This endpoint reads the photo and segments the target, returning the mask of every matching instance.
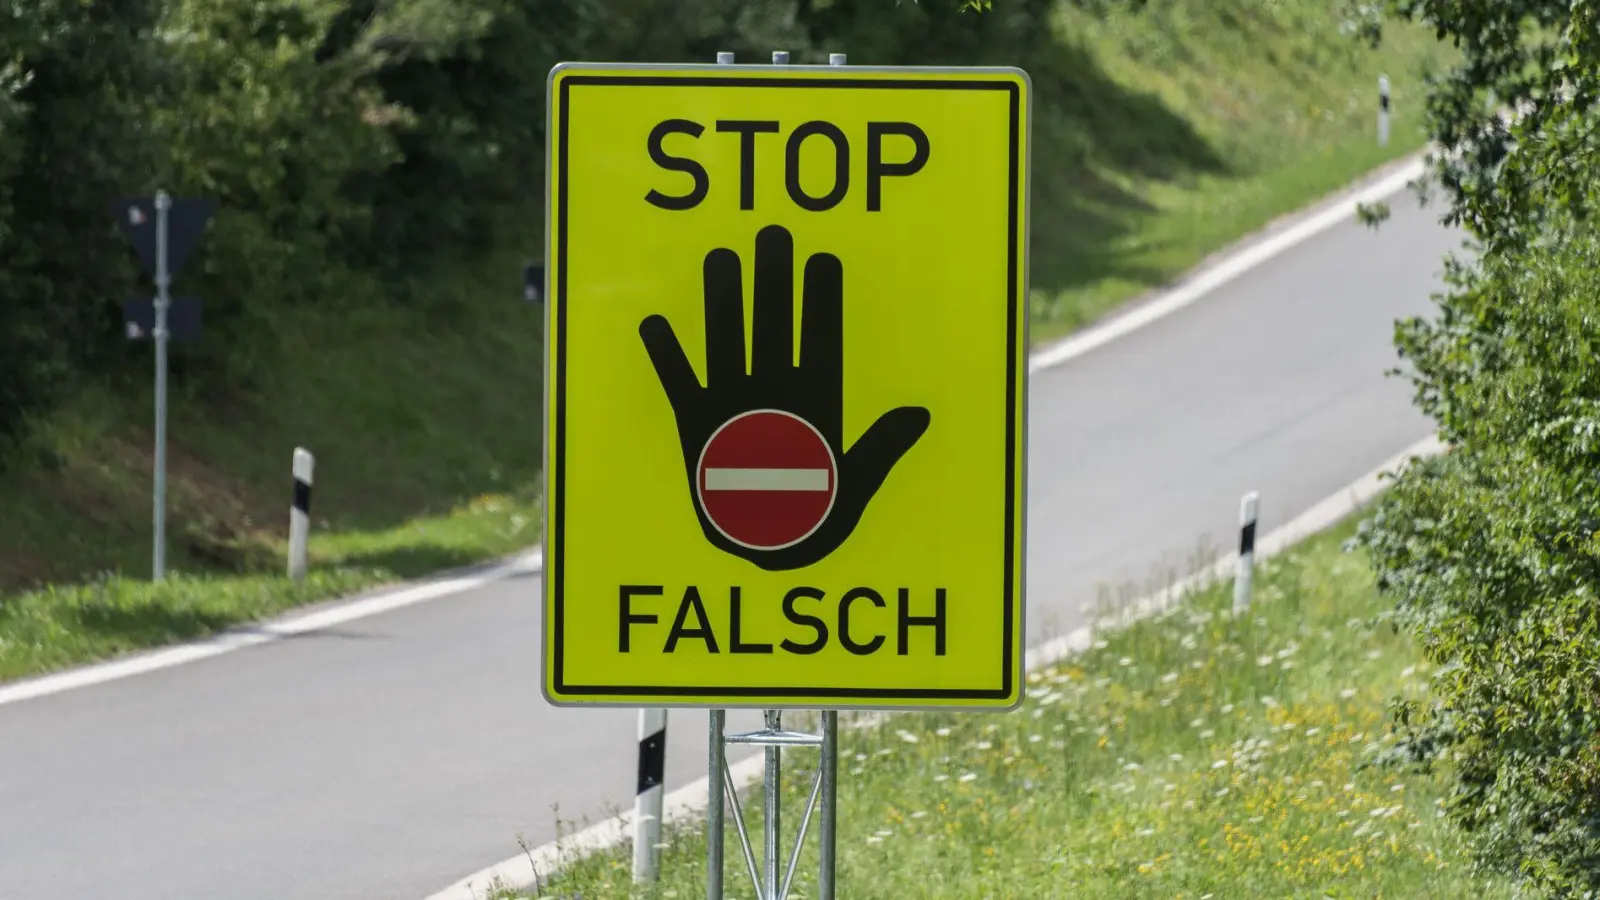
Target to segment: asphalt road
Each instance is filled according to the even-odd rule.
[[[536,574],[301,637],[106,684],[0,707],[0,898],[415,900],[517,852],[517,835],[537,846],[555,837],[557,818],[594,821],[631,804],[636,765],[633,711],[558,711],[545,705],[538,690]],[[1390,341],[1394,318],[1426,310],[1443,254],[1459,243],[1407,194],[1393,200],[1394,217],[1377,233],[1346,223],[1288,250],[1197,303],[1033,379],[1031,396],[1030,643],[1076,625],[1100,586],[1142,580],[1203,546],[1226,549],[1234,539],[1239,495],[1261,490],[1263,533],[1348,483],[1429,432],[1404,381],[1381,374],[1396,361]],[[669,719],[669,790],[704,774],[704,713],[678,712]]]

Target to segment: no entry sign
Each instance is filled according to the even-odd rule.
[[[1007,710],[1022,700],[1029,94],[1028,77],[1014,68],[563,64],[551,72],[548,93],[546,365],[543,693],[555,705]]]
[[[816,428],[792,413],[774,410],[758,410],[738,415],[719,428],[707,443],[699,463],[698,482],[702,505],[714,526],[727,538],[742,546],[760,549],[779,549],[792,546],[814,533],[827,516],[835,498],[836,468],[830,448]]]

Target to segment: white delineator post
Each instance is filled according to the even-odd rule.
[[[659,848],[663,807],[667,711],[661,708],[642,708],[639,715],[638,744],[638,778],[635,804],[633,874],[635,884],[656,881],[659,869]]]
[[[1386,146],[1389,140],[1390,124],[1390,91],[1389,80],[1386,75],[1379,76],[1379,103],[1378,126],[1378,142],[1380,146]]]
[[[292,461],[293,493],[290,518],[288,565],[288,576],[295,581],[302,581],[306,572],[309,529],[309,513],[314,464],[314,456],[304,448],[295,448]]]
[[[1258,492],[1252,490],[1242,498],[1240,506],[1240,546],[1234,593],[1233,610],[1237,614],[1248,610],[1250,605],[1256,527],[1258,516]]]

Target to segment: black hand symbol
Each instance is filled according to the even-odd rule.
[[[843,276],[841,262],[831,254],[814,254],[805,265],[799,364],[793,364],[794,244],[788,230],[774,224],[760,230],[756,240],[751,366],[747,373],[745,359],[741,264],[737,253],[721,247],[706,254],[703,272],[708,382],[702,387],[669,323],[660,315],[649,316],[640,324],[639,333],[675,415],[691,496],[705,536],[715,546],[770,571],[805,567],[825,557],[846,540],[892,468],[930,426],[928,409],[902,406],[883,414],[847,451],[843,445]],[[708,513],[702,494],[701,456],[713,434],[735,417],[757,410],[777,410],[804,419],[826,443],[837,476],[832,503],[816,528],[795,542],[780,546],[733,540]]]

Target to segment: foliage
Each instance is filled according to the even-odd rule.
[[[1460,763],[1450,814],[1478,838],[1483,865],[1519,872],[1527,886],[1561,897],[1600,896],[1600,632],[1600,481],[1600,332],[1600,241],[1577,221],[1552,217],[1535,247],[1486,254],[1476,270],[1456,267],[1438,320],[1406,322],[1398,331],[1400,347],[1414,366],[1417,403],[1434,418],[1454,451],[1406,473],[1379,503],[1362,540],[1372,551],[1381,586],[1396,598],[1395,622],[1415,632],[1431,660],[1448,667],[1434,685],[1433,704],[1405,703],[1397,708],[1411,758],[1424,764],[1448,754]]]
[[[1600,93],[1596,64],[1600,62],[1600,9],[1585,0],[1382,0],[1381,4],[1363,3],[1353,9],[1349,28],[1375,42],[1382,40],[1384,12],[1406,21],[1423,22],[1463,51],[1458,65],[1433,80],[1427,101],[1429,129],[1440,150],[1433,167],[1451,202],[1449,221],[1465,225],[1493,251],[1505,244],[1524,246],[1537,235],[1549,211],[1583,219],[1593,205],[1594,190],[1581,159],[1593,157],[1595,149],[1593,110]]]
[[[10,0],[0,4],[0,247],[0,383],[0,440],[16,433],[24,417],[52,403],[75,370],[114,355],[117,328],[108,315],[129,287],[130,264],[106,214],[108,200],[139,185],[156,148],[143,122],[141,97],[156,85],[156,50],[151,41],[157,0],[118,0],[89,4],[67,0]]]
[[[1372,550],[1381,586],[1396,598],[1395,621],[1419,636],[1431,659],[1447,666],[1428,703],[1396,703],[1396,722],[1409,734],[1397,756],[1425,765],[1446,757],[1459,761],[1450,812],[1477,840],[1480,865],[1517,873],[1525,890],[1560,897],[1600,897],[1600,635],[1595,592],[1600,586],[1600,491],[1595,484],[1600,455],[1600,339],[1595,330],[1600,244],[1593,232],[1600,21],[1595,5],[1581,0],[1385,0],[1383,12],[1428,24],[1465,51],[1459,65],[1434,83],[1428,101],[1429,128],[1441,151],[1433,166],[1452,201],[1448,220],[1463,223],[1478,240],[1478,265],[1451,263],[1436,317],[1399,323],[1395,341],[1411,365],[1417,405],[1432,417],[1454,451],[1406,473],[1366,524],[1363,541]],[[1361,9],[1359,31],[1381,39],[1381,10],[1369,4]]]
[[[356,175],[381,172],[398,159],[385,126],[400,114],[370,83],[361,61],[319,59],[317,53],[331,18],[325,4],[278,0],[253,3],[179,0],[170,6],[163,28],[172,51],[166,86],[152,114],[163,144],[161,183],[174,195],[215,197],[220,208],[193,260],[180,275],[183,293],[198,293],[205,302],[206,338],[175,357],[175,376],[192,384],[230,386],[223,402],[239,403],[261,370],[275,362],[274,339],[296,306],[332,297],[349,302],[366,287],[340,256],[341,242],[363,238],[372,224],[369,208],[347,197],[347,185]]]
[[[883,17],[881,4],[806,0],[709,0],[688,11],[674,0],[569,0],[539,4],[503,0],[117,0],[101,3],[8,0],[0,15],[0,292],[0,438],[17,438],[29,416],[44,412],[77,380],[118,381],[143,353],[122,341],[116,315],[122,296],[151,287],[105,214],[111,197],[166,191],[215,198],[221,208],[176,288],[205,300],[206,341],[174,349],[173,383],[221,408],[243,405],[293,333],[294,309],[308,303],[421,303],[420,278],[476,257],[494,240],[498,214],[539,219],[546,73],[561,58],[708,60],[722,48],[748,55],[773,46],[791,46],[798,62],[873,24],[872,41],[846,41],[881,58],[897,58],[935,33],[970,49],[995,15],[965,15],[956,0],[929,2]]]
[[[325,58],[356,57],[364,62],[369,80],[398,114],[386,120],[399,154],[391,166],[365,172],[352,183],[352,196],[372,212],[373,229],[364,241],[346,243],[355,256],[386,276],[392,289],[406,286],[414,277],[434,269],[436,261],[467,255],[490,240],[493,224],[485,197],[521,197],[517,212],[537,217],[542,183],[545,74],[560,59],[580,55],[587,39],[599,26],[603,10],[587,0],[535,4],[510,0],[418,0],[389,4],[359,0],[347,4],[320,51]]]
[[[161,582],[107,575],[80,585],[47,588],[6,599],[0,610],[0,681],[36,675],[155,646],[200,639],[310,603],[367,590],[396,580],[396,573],[382,568],[344,566],[312,570],[302,582],[291,582],[286,577],[202,576],[173,573]]]

